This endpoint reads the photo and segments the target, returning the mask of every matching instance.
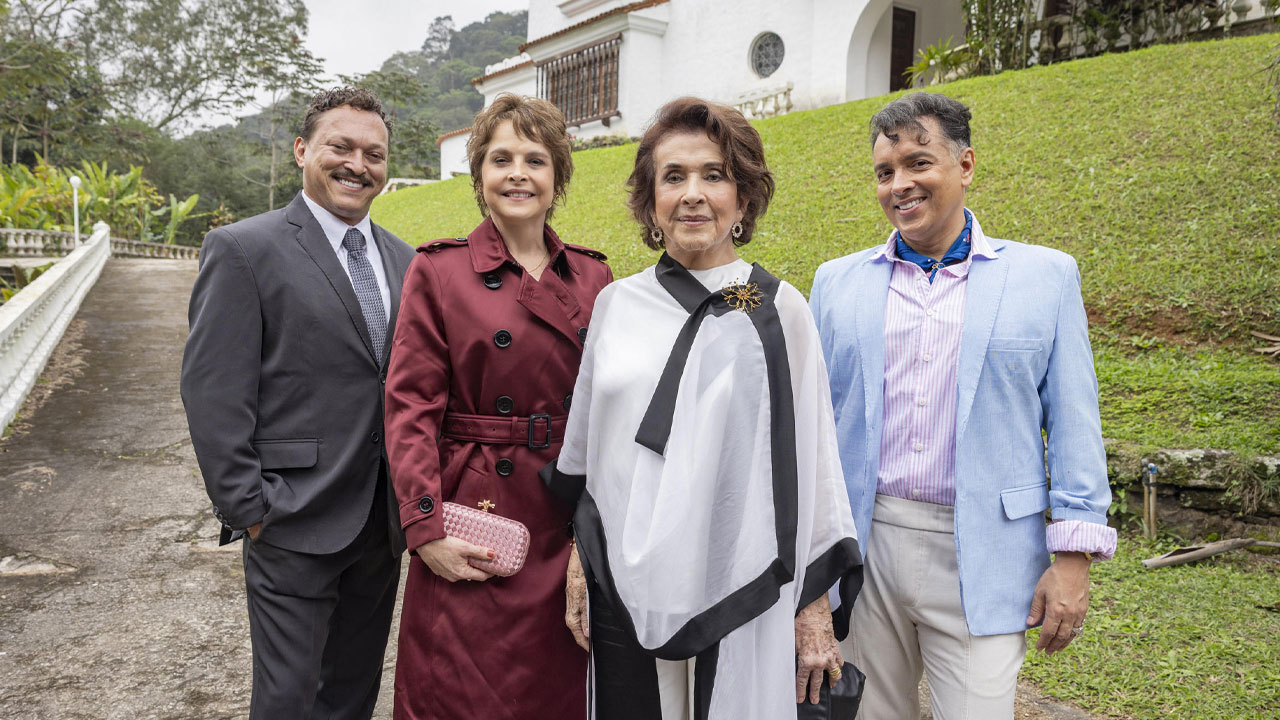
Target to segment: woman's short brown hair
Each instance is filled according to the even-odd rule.
[[[636,220],[644,227],[643,240],[652,249],[664,248],[665,240],[656,241],[652,239],[656,172],[654,153],[657,146],[668,134],[682,132],[705,132],[712,141],[718,144],[724,159],[726,176],[735,183],[740,202],[745,201],[741,236],[733,239],[735,246],[742,246],[750,241],[759,217],[764,214],[775,189],[775,181],[765,162],[763,144],[759,134],[740,112],[732,108],[692,97],[685,97],[668,102],[658,112],[653,123],[642,136],[636,155],[634,168],[627,182],[630,192],[627,204]]]
[[[511,121],[516,134],[539,143],[546,147],[551,156],[554,174],[554,194],[552,207],[548,209],[547,218],[551,217],[555,205],[563,203],[573,169],[572,148],[563,114],[553,103],[542,99],[519,96],[511,93],[502,93],[496,97],[492,104],[477,114],[466,147],[475,197],[482,214],[488,216],[489,210],[483,196],[482,167],[493,135],[502,123]]]

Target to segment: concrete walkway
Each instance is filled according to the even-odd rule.
[[[249,696],[250,654],[239,546],[216,550],[217,531],[193,454],[178,391],[180,359],[186,335],[186,304],[196,267],[193,261],[112,259],[88,297],[8,438],[0,442],[0,717],[45,720],[165,718],[188,720],[246,717]],[[1088,718],[1024,692],[1017,718]],[[375,717],[389,719],[394,640],[388,655],[382,697]]]

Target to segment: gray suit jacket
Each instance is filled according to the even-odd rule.
[[[190,333],[183,358],[181,389],[193,443],[214,512],[227,529],[242,530],[262,521],[260,541],[305,553],[333,553],[347,546],[359,533],[368,518],[377,482],[388,483],[383,460],[383,385],[403,279],[414,252],[409,246],[377,225],[372,227],[390,289],[391,307],[382,367],[377,363],[358,299],[321,227],[299,194],[289,205],[210,232],[204,241],[189,310]],[[404,549],[393,490],[387,486],[393,552]]]

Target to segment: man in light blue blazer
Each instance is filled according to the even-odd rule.
[[[865,583],[844,650],[868,675],[860,719],[918,718],[917,684],[927,671],[936,718],[1012,718],[1017,675],[1026,653],[1025,629],[1044,623],[1037,647],[1049,654],[1061,650],[1084,631],[1090,563],[1113,555],[1117,536],[1105,523],[1110,497],[1098,410],[1097,389],[1076,263],[1070,256],[1051,249],[987,237],[963,201],[976,169],[967,107],[942,95],[914,92],[887,105],[870,123],[877,197],[895,231],[884,244],[823,264],[815,277],[811,301],[830,375],[842,464],[865,560]]]

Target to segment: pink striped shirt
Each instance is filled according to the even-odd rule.
[[[986,237],[974,227],[970,256],[963,261],[940,269],[931,284],[922,267],[897,257],[895,231],[877,255],[893,262],[885,312],[884,412],[877,492],[892,497],[951,506],[955,500],[955,445],[958,363],[962,334],[967,278],[973,257],[996,258]],[[1046,538],[1049,551],[1097,552],[1099,559],[1110,559],[1116,547],[1116,531],[1104,525],[1075,520],[1052,522],[1047,528]]]

